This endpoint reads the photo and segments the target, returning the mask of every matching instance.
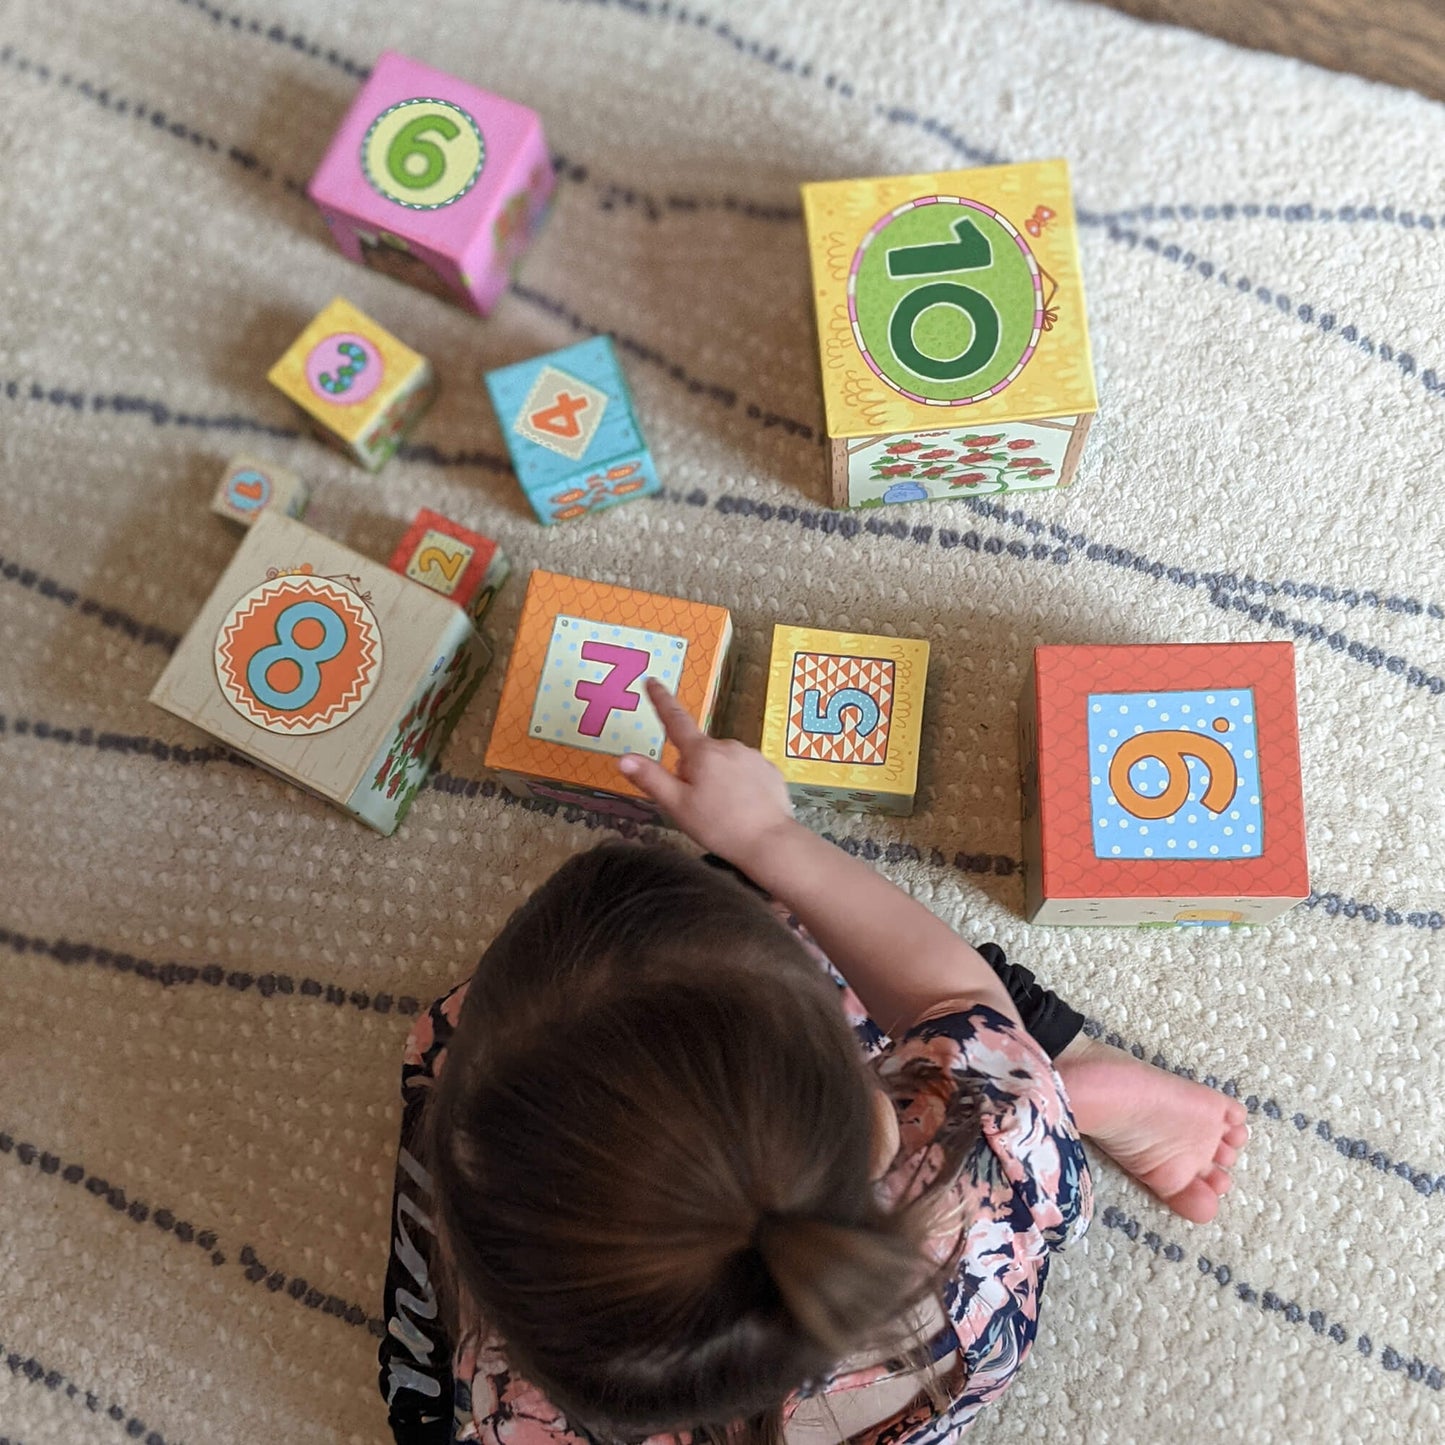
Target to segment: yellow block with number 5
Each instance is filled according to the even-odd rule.
[[[929,644],[925,641],[778,625],[774,629],[761,750],[782,772],[795,801],[805,804],[824,804],[848,811],[911,815],[916,794]]]

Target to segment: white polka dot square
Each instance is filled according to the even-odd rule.
[[[1144,859],[1185,857],[1201,861],[1259,857],[1264,845],[1255,710],[1251,688],[1088,696],[1088,736],[1094,852],[1099,858]]]

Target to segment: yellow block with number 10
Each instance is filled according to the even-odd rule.
[[[1044,456],[1035,440],[998,432],[1000,423],[1054,421],[1080,437],[1097,405],[1067,164],[1057,160],[961,171],[804,185],[803,202],[817,315],[827,431],[832,443],[836,502],[857,504],[1063,484],[1077,457]],[[863,450],[856,440],[903,443],[854,462],[854,472],[872,467],[871,479],[917,496],[884,496],[847,483],[848,458]]]

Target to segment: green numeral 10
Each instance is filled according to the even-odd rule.
[[[889,341],[896,358],[911,370],[935,382],[960,381],[981,371],[995,355],[999,344],[1001,328],[999,313],[986,295],[957,281],[936,281],[910,289],[895,305],[889,321]],[[954,241],[894,247],[886,252],[886,269],[891,278],[934,276],[961,271],[990,269],[993,259],[990,241],[966,216],[953,223]],[[937,357],[924,353],[913,340],[913,329],[920,316],[934,305],[949,305],[964,312],[973,323],[974,336],[966,350],[954,357]]]

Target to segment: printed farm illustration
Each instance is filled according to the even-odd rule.
[[[485,670],[477,668],[472,648],[463,645],[453,653],[440,677],[434,676],[398,724],[385,759],[371,781],[372,788],[397,802],[398,815],[404,814],[416,792],[421,788],[442,740],[446,738],[475,691]]]
[[[954,428],[875,438],[848,444],[849,505],[865,506],[957,496],[1057,487],[1074,427],[1073,418],[973,428]]]

